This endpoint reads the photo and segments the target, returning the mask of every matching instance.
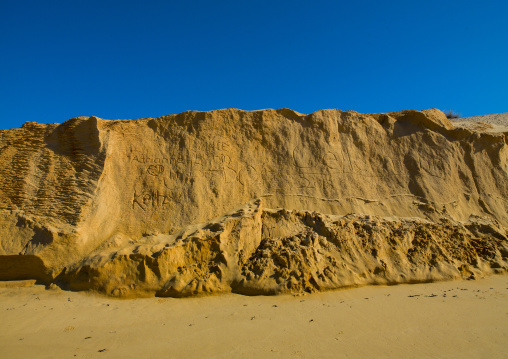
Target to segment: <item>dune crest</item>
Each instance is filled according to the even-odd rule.
[[[323,290],[366,284],[418,282],[480,276],[508,270],[508,158],[507,133],[481,132],[454,126],[440,110],[408,111],[380,114],[361,114],[353,111],[321,110],[307,116],[288,109],[249,111],[227,109],[207,112],[192,111],[156,118],[116,121],[104,120],[94,117],[78,117],[60,124],[44,125],[29,121],[18,129],[0,131],[0,280],[34,279],[74,290],[94,290],[117,296],[157,295],[178,297],[230,291],[247,294],[272,294]]]

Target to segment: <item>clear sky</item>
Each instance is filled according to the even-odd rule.
[[[508,2],[500,0],[340,1],[278,1],[274,0],[240,1],[130,1],[86,0],[46,1],[0,0],[0,128],[18,127],[27,120],[47,123],[62,122],[72,117],[93,115],[108,119],[152,117],[192,110],[209,110],[232,107],[247,110],[288,107],[304,114],[324,108],[336,108],[361,112],[384,112],[411,109],[437,108],[454,111],[466,116],[508,112]]]

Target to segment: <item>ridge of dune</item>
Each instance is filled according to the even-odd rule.
[[[451,121],[454,126],[460,127],[472,130],[494,133],[508,133],[508,113],[500,113],[494,114],[468,117],[453,119]]]
[[[93,290],[116,296],[160,295],[177,297],[214,293],[270,294],[318,291],[367,284],[393,284],[476,277],[508,270],[508,167],[507,132],[455,126],[439,109],[372,114],[327,109],[304,115],[288,109],[249,111],[225,109],[207,112],[189,111],[180,114],[133,120],[105,120],[94,117],[77,117],[60,124],[44,125],[29,121],[20,128],[0,131],[0,280],[32,279],[74,290]]]

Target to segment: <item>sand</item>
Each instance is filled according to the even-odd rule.
[[[204,358],[464,358],[508,358],[508,200],[507,115],[501,114],[448,121],[440,110],[408,111],[385,114],[363,114],[326,109],[307,116],[285,109],[248,112],[230,109],[208,112],[190,112],[153,119],[109,121],[93,117],[72,119],[60,125],[25,124],[21,129],[0,131],[0,235],[0,358]],[[279,294],[275,296],[248,296],[244,294]]]
[[[342,288],[354,285],[424,282],[484,276],[508,271],[508,141],[505,132],[455,127],[439,109],[371,114],[329,109],[304,115],[288,109],[249,111],[227,109],[205,112],[189,111],[176,115],[121,121],[82,116],[51,126],[28,121],[20,129],[0,130],[0,280],[34,279],[70,290],[89,290],[120,297],[164,296],[177,297],[222,293],[255,294],[292,294]]]
[[[500,113],[498,114],[493,114],[460,118],[450,120],[454,126],[465,128],[471,130],[483,131],[493,133],[508,132],[508,113]]]
[[[285,295],[252,297],[234,294],[181,299],[171,298],[118,299],[81,292],[67,292],[56,289],[47,291],[44,286],[0,288],[0,344],[2,358],[160,358],[363,358],[367,357],[386,358],[506,358],[508,354],[508,275],[498,275],[482,279],[421,284],[389,286],[372,286],[300,296]]]

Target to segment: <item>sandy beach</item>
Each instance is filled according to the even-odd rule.
[[[164,298],[116,299],[79,292],[68,292],[37,286],[0,288],[0,309],[2,358],[135,358],[139,357],[194,358],[363,358],[368,357],[387,358],[391,357],[420,358],[504,358],[508,356],[508,276],[500,275],[477,280],[390,286],[373,286],[299,296],[261,296],[223,295],[184,299]]]

